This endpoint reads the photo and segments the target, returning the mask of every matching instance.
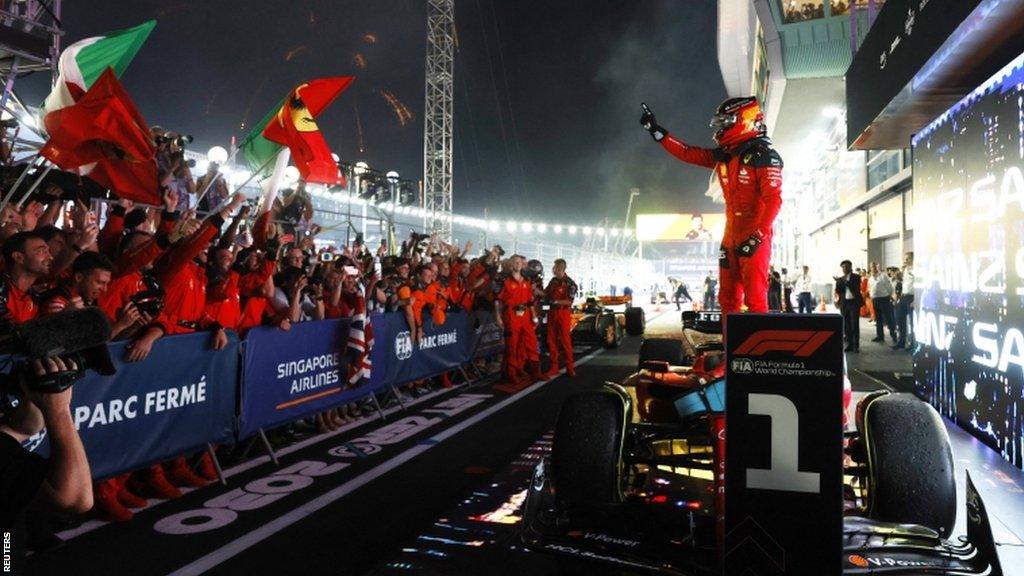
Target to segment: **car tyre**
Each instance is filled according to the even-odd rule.
[[[627,407],[623,399],[609,390],[578,393],[567,399],[560,410],[555,427],[551,457],[551,473],[557,501],[562,505],[573,507],[606,504],[622,501],[622,447]]]
[[[642,336],[645,331],[645,313],[642,307],[628,307],[625,312],[625,325],[627,334],[631,336]]]
[[[911,394],[899,393],[882,395],[867,404],[862,416],[861,431],[868,460],[868,517],[882,521],[919,524],[934,530],[946,539],[952,531],[956,518],[956,492],[955,471],[948,435],[940,417],[933,407]]]
[[[640,348],[638,365],[641,369],[646,361],[657,361],[668,362],[670,366],[685,366],[687,364],[682,341],[670,338],[645,338],[642,343]]]

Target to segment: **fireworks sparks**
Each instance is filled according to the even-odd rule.
[[[363,37],[364,42],[368,44],[375,44],[377,41],[377,37],[375,34],[371,33],[366,33]]]
[[[366,69],[367,64],[364,56],[360,53],[356,53],[353,57],[353,61],[355,66],[360,69]]]
[[[269,79],[269,73],[266,73],[256,90],[252,92],[248,103],[239,126],[239,131],[244,131],[246,127],[248,118],[253,106],[255,100],[257,96],[263,89]]]
[[[361,125],[361,121],[358,108],[357,102],[355,98],[353,98],[353,105],[355,113],[355,117],[357,130],[358,144],[359,152],[364,154],[365,150],[364,147],[363,134]]]
[[[414,114],[400,101],[389,91],[381,89],[379,92],[386,101],[396,116],[401,127],[405,126],[414,119]]]
[[[308,45],[300,45],[289,50],[286,54],[284,60],[288,62],[292,61],[297,55],[310,48]]]

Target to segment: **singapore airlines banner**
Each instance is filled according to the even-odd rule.
[[[913,138],[914,238],[916,285],[915,335],[919,346],[913,361],[918,394],[1019,467],[1024,458],[1024,264],[1024,53],[996,75],[933,122]]]

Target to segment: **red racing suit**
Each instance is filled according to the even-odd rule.
[[[539,352],[534,323],[533,306],[533,283],[525,278],[516,279],[510,275],[503,282],[497,298],[500,302],[505,335],[505,360],[509,381],[515,383],[525,372],[526,362],[539,362]]]
[[[690,146],[668,135],[660,141],[662,145],[672,155],[685,162],[713,169],[721,185],[726,206],[726,226],[719,256],[720,280],[719,301],[723,315],[740,310],[742,303],[752,312],[768,312],[767,294],[773,223],[781,207],[782,160],[767,138],[755,138],[741,144],[730,153],[720,148],[709,149]],[[750,257],[740,256],[736,251],[753,235],[759,236],[761,244]]]
[[[547,315],[547,330],[546,337],[549,355],[551,360],[551,371],[557,370],[560,344],[564,353],[567,372],[574,373],[574,364],[573,347],[571,338],[572,318],[572,305],[552,303]],[[572,301],[575,297],[578,289],[576,284],[568,275],[561,278],[553,277],[545,289],[545,295],[551,301],[567,300]]]

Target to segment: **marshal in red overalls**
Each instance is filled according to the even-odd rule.
[[[505,342],[506,377],[509,383],[515,384],[528,374],[531,379],[539,381],[539,352],[535,329],[533,305],[533,283],[522,277],[509,276],[502,282],[497,299],[501,306],[501,316],[504,328]]]
[[[565,261],[556,261],[555,266],[556,276],[550,280],[545,290],[546,298],[552,303],[547,315],[547,331],[546,335],[548,351],[551,360],[551,364],[547,376],[553,376],[558,373],[559,353],[560,346],[565,356],[566,373],[570,376],[575,376],[573,349],[571,338],[572,318],[572,302],[577,292],[577,285],[572,279],[564,274]],[[559,278],[559,264],[563,273]]]

